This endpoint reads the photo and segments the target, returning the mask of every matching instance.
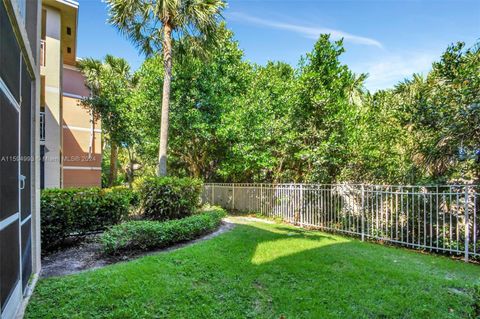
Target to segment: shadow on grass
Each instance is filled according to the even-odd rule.
[[[394,249],[287,226],[256,223],[238,225],[235,229],[210,240],[167,253],[162,253],[133,261],[78,275],[41,281],[29,307],[26,318],[249,318],[367,318],[471,318],[474,312],[469,286],[480,278],[480,268],[435,256],[426,256],[399,249]]]
[[[339,239],[328,235],[325,233],[321,233],[317,231],[307,230],[302,229],[300,228],[290,227],[279,225],[275,227],[275,228],[281,231],[287,232],[287,236],[292,235],[297,235],[301,236],[305,238],[316,238],[327,239],[335,241]]]

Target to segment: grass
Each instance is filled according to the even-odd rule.
[[[46,279],[40,281],[27,309],[26,318],[475,318],[479,311],[474,286],[480,284],[480,266],[468,264],[443,257],[423,254],[398,248],[393,248],[314,231],[306,231],[285,225],[238,221],[239,225],[231,231],[215,238],[174,251],[148,256],[137,260],[71,276]]]

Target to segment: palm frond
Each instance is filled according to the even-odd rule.
[[[148,56],[157,52],[161,49],[163,42],[163,29],[166,23],[173,29],[173,38],[178,40],[185,38],[190,44],[199,48],[209,43],[215,43],[214,39],[218,28],[219,22],[222,18],[221,14],[222,10],[226,7],[226,3],[222,0],[106,0],[107,5],[110,12],[108,22],[113,25],[134,44],[143,53]]]

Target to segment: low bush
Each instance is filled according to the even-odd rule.
[[[480,318],[480,284],[475,284],[473,290],[473,296],[474,304],[473,302],[474,316],[476,318]]]
[[[109,194],[113,194],[113,196],[119,196],[123,198],[131,207],[135,207],[139,206],[140,201],[140,197],[138,191],[134,189],[123,186],[117,186],[110,188],[106,188],[102,189],[106,192],[108,198]]]
[[[66,238],[72,236],[81,237],[89,233],[103,230],[109,226],[120,223],[128,217],[131,207],[138,202],[138,197],[134,191],[123,187],[118,187],[110,189],[90,188],[66,189],[51,189],[43,190],[41,194],[41,230],[42,248],[45,253],[56,248],[65,241]]]
[[[145,218],[151,220],[162,221],[183,218],[194,214],[200,204],[200,199],[202,184],[200,180],[188,178],[164,177],[150,177],[144,179],[139,186],[139,190],[141,206]]]
[[[173,244],[194,239],[215,229],[220,225],[222,219],[226,214],[224,210],[220,208],[213,208],[206,212],[181,219],[161,222],[157,221],[132,221],[113,226],[101,236],[101,243],[105,254],[113,255],[128,251],[145,251],[157,248],[167,247]]]

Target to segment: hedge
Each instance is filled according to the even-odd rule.
[[[166,247],[178,243],[194,239],[215,229],[220,225],[222,218],[227,215],[224,210],[220,208],[212,208],[212,210],[196,215],[177,220],[173,220],[161,222],[157,221],[132,221],[120,224],[112,227],[104,233],[100,239],[104,253],[110,255],[114,255],[122,252],[133,251],[146,251],[158,248]]]
[[[202,184],[200,180],[188,178],[164,177],[150,177],[142,180],[139,187],[140,201],[145,219],[160,221],[183,218],[194,214],[199,207]]]
[[[66,238],[71,236],[82,237],[89,233],[103,230],[112,225],[117,224],[124,220],[128,217],[131,207],[138,202],[138,197],[135,192],[127,188],[120,187],[110,189],[90,188],[66,189],[47,189],[42,191],[41,196],[41,230],[42,248],[45,253],[56,248],[64,242]]]

